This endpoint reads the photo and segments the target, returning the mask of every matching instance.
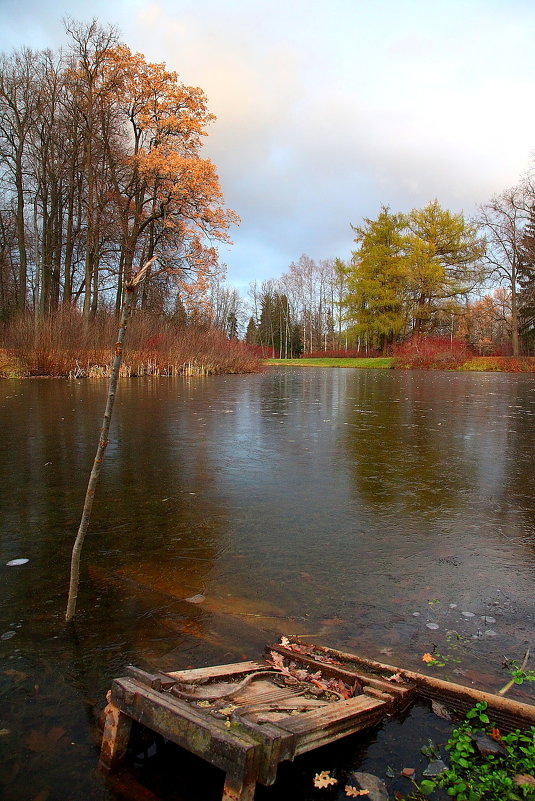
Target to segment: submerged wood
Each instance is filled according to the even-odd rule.
[[[530,704],[503,697],[497,693],[492,693],[430,676],[335,649],[315,644],[313,648],[318,652],[332,658],[359,665],[381,674],[396,674],[415,687],[419,695],[430,699],[442,701],[447,707],[463,714],[478,702],[486,702],[495,722],[505,730],[527,727],[535,724],[535,705]]]
[[[137,286],[146,274],[149,267],[155,259],[154,257],[143,266],[125,286],[125,298],[123,304],[112,369],[110,379],[107,400],[99,440],[93,465],[89,479],[80,524],[72,550],[69,591],[66,612],[66,622],[71,622],[75,614],[79,583],[80,560],[82,547],[88,528],[96,489],[106,448],[108,444],[108,436],[120,369],[123,357],[123,351],[128,319],[130,315]]]
[[[256,782],[268,785],[275,783],[278,765],[282,762],[378,723],[384,716],[403,708],[419,696],[444,701],[453,709],[465,711],[479,701],[486,701],[490,712],[506,729],[518,728],[535,723],[535,706],[530,705],[324,646],[283,639],[282,643],[271,646],[263,662],[242,662],[212,667],[153,674],[131,667],[128,676],[113,681],[100,761],[108,768],[114,767],[125,752],[125,735],[129,724],[124,718],[137,721],[225,771],[226,775],[222,801],[253,801]],[[330,693],[328,680],[342,681],[350,689],[349,697]],[[325,688],[310,699],[311,687],[317,686]]]
[[[125,753],[126,718],[137,721],[226,772],[222,801],[252,801],[257,781],[267,786],[275,782],[279,763],[378,723],[383,717],[404,705],[413,691],[359,670],[353,672],[325,662],[316,663],[301,653],[290,653],[292,667],[300,669],[292,674],[289,669],[282,669],[273,662],[273,653],[263,662],[244,662],[206,668],[151,674],[137,668],[129,668],[127,677],[116,679],[112,686],[101,753],[101,764],[108,768],[114,767]],[[344,687],[344,697],[336,690]]]

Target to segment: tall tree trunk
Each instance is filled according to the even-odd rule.
[[[26,307],[27,281],[27,262],[26,239],[24,216],[24,198],[23,181],[22,158],[22,150],[17,152],[16,161],[16,174],[15,181],[16,185],[17,203],[16,222],[19,256],[19,277],[17,305],[19,311],[23,311]]]
[[[511,287],[511,338],[512,354],[515,358],[519,356],[519,333],[518,302],[516,284],[516,270],[515,272]]]

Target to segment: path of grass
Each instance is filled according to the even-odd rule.
[[[441,364],[419,365],[412,365],[395,364],[395,359],[391,357],[379,357],[375,358],[314,358],[292,359],[267,359],[262,362],[267,365],[274,365],[308,367],[327,367],[378,368],[385,369],[397,367],[398,369],[453,370],[487,372],[535,372],[535,357],[475,357],[456,367],[449,367]]]
[[[304,367],[308,366],[335,367],[341,368],[346,367],[371,368],[391,368],[393,360],[391,357],[378,357],[376,358],[318,358],[296,359],[270,359],[264,360],[264,364],[271,365],[296,366]]]

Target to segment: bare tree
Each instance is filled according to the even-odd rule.
[[[510,294],[511,312],[511,343],[513,356],[519,356],[519,326],[518,303],[519,281],[522,264],[522,237],[527,218],[525,187],[521,183],[494,197],[480,208],[478,223],[482,226],[487,242],[485,258],[490,277],[496,279],[500,285],[505,286]]]

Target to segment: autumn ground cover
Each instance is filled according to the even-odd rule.
[[[37,320],[30,315],[19,318],[3,330],[0,345],[0,377],[43,376],[103,377],[109,375],[117,329],[117,322],[113,315],[101,314],[89,322],[74,310],[61,310],[54,314]],[[177,327],[171,319],[148,315],[136,314],[129,323],[124,360],[121,374],[129,376],[237,373],[253,372],[259,368],[259,359],[242,343],[229,339],[221,332],[212,328],[192,326]]]
[[[477,356],[472,348],[462,340],[433,337],[413,337],[405,342],[395,346],[393,356],[365,358],[355,357],[350,358],[338,356],[333,353],[321,358],[317,357],[311,358],[307,355],[297,359],[269,359],[264,363],[304,366],[337,367],[365,367],[406,369],[482,371],[480,372],[535,372],[535,357],[490,356]]]

